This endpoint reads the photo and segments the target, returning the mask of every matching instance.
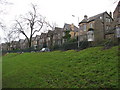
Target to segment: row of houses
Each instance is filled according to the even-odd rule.
[[[56,45],[61,45],[66,42],[66,39],[62,37],[64,37],[66,33],[64,32],[68,31],[71,36],[70,38],[73,39],[77,39],[79,42],[84,41],[95,42],[99,42],[103,40],[108,39],[114,40],[118,38],[120,38],[120,0],[119,2],[113,13],[104,12],[91,17],[89,17],[86,15],[85,15],[83,20],[79,22],[78,27],[77,27],[73,24],[69,24],[65,23],[63,27],[64,28],[55,27],[55,29],[54,30],[50,30],[46,33],[41,33],[41,35],[36,35],[36,37],[33,37],[32,40],[32,47],[36,48],[35,49],[39,48],[38,49],[45,47],[50,47]],[[18,40],[20,41],[13,41],[10,43],[2,43],[2,49],[5,50],[22,49],[28,48],[28,46],[27,39],[23,40],[23,39]]]
[[[40,49],[44,47],[49,47],[57,45],[61,45],[66,42],[66,40],[62,38],[65,36],[65,32],[63,32],[67,30],[70,31],[71,35],[71,38],[74,38],[75,37],[74,34],[71,34],[75,31],[78,32],[78,28],[72,24],[67,24],[66,22],[63,28],[55,27],[55,29],[53,30],[48,30],[48,32],[46,33],[41,33],[41,35],[37,35],[34,37],[32,37],[32,47],[35,49]],[[24,49],[28,48],[28,44],[27,39],[21,39],[18,41],[13,41],[9,43],[2,43],[2,50],[11,50],[20,49]]]

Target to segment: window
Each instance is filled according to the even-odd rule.
[[[102,20],[102,17],[99,18]]]
[[[63,36],[65,36],[65,32],[63,32]]]
[[[109,26],[107,24],[106,29],[107,30],[109,30]]]
[[[93,28],[93,24],[91,22],[90,24],[90,28]]]
[[[83,27],[85,28],[83,28],[84,30],[85,31],[86,31],[86,27],[87,28],[85,23]]]
[[[48,37],[48,40],[50,40],[50,37]]]
[[[111,19],[107,17],[106,18],[106,22],[111,22]]]
[[[88,41],[94,41],[94,31],[88,31],[87,34]]]
[[[120,27],[116,27],[116,37],[119,38],[120,38]]]

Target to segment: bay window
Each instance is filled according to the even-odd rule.
[[[94,41],[94,32],[95,31],[91,30],[87,32],[87,35],[88,41]]]
[[[120,38],[120,27],[116,27],[116,37],[119,38]]]

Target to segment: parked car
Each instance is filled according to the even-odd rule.
[[[49,52],[51,50],[48,48],[43,48],[39,51],[44,52]]]

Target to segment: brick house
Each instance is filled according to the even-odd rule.
[[[29,46],[28,41],[25,37],[23,45],[24,49],[29,48]]]
[[[48,48],[49,47],[53,46],[53,39],[54,31],[49,30],[47,34],[46,43]]]
[[[63,36],[65,36],[65,31],[70,31],[69,35],[70,34],[71,35],[71,39],[72,39],[76,38],[77,40],[78,34],[78,28],[73,24],[69,24],[65,23],[63,29]],[[66,42],[66,41],[67,40],[63,39],[63,43]]]
[[[19,42],[19,49],[25,49],[24,44],[24,39],[20,39]]]
[[[3,50],[7,51],[5,50],[10,50],[10,49],[7,44],[7,41],[6,43],[2,43],[1,46],[2,50],[5,51]]]
[[[31,46],[32,48],[37,49],[37,41],[36,37],[32,37]]]
[[[36,35],[35,40],[36,44],[36,48],[39,49],[40,49],[40,35]]]
[[[113,13],[114,23],[113,24],[115,28],[116,32],[117,33],[115,33],[117,38],[120,38],[120,2],[119,0],[118,4]]]
[[[62,45],[63,32],[63,29],[58,27],[55,27],[53,38],[53,45]]]
[[[10,47],[10,51],[11,50],[19,49],[19,41],[11,41]]]
[[[79,34],[79,41],[86,41],[84,40],[91,41],[96,41],[98,42],[103,40],[107,38],[109,34],[112,39],[114,36],[113,28],[112,25],[113,19],[111,15],[106,12],[104,12],[99,14],[98,14],[94,16],[88,18],[87,15],[85,15],[83,20],[79,23],[79,31],[80,29]]]
[[[46,45],[47,33],[41,33],[39,43],[39,47],[42,48],[48,46]]]

